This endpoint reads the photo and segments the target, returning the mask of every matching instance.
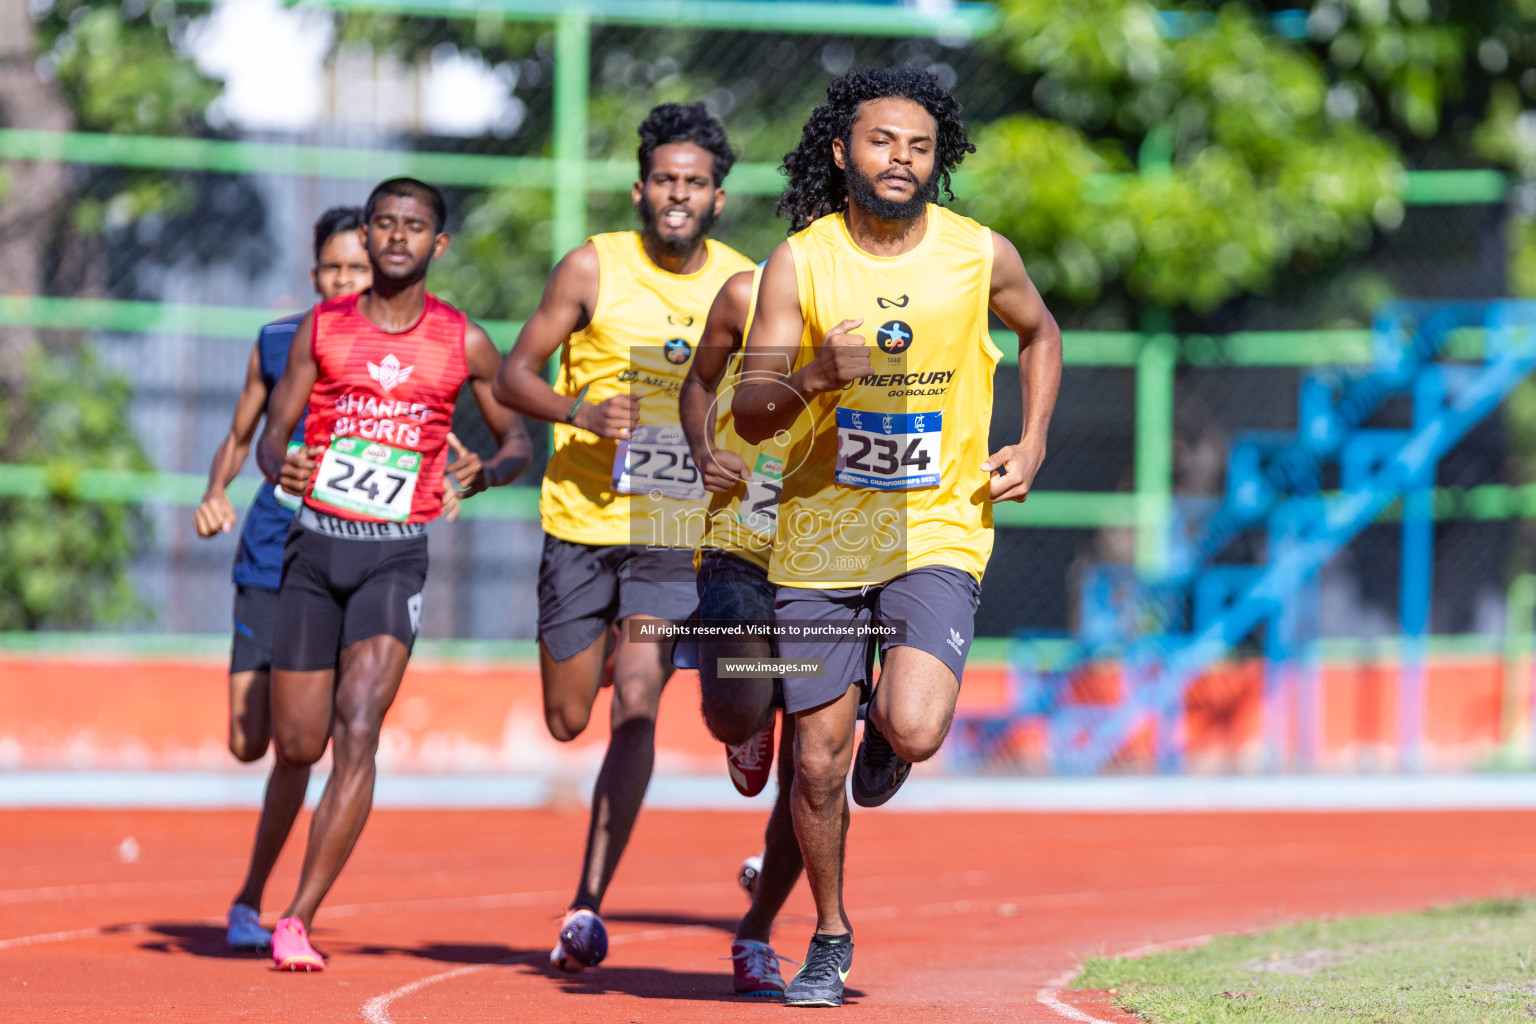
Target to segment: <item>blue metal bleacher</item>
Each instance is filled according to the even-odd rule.
[[[1297,430],[1240,432],[1230,442],[1226,491],[1220,499],[1178,499],[1168,518],[1167,556],[1155,573],[1113,563],[1091,566],[1081,580],[1078,630],[1064,642],[1021,637],[1012,645],[1010,705],[995,714],[956,717],[953,756],[970,768],[1003,762],[1023,729],[1044,730],[1051,771],[1094,772],[1113,766],[1134,739],[1152,730],[1159,769],[1176,771],[1183,762],[1183,715],[1187,690],[1210,666],[1262,631],[1266,725],[1273,746],[1287,729],[1281,696],[1293,692],[1300,716],[1315,715],[1318,570],[1395,503],[1401,502],[1400,616],[1403,639],[1400,740],[1405,766],[1415,766],[1420,735],[1433,551],[1432,492],[1439,460],[1536,368],[1536,301],[1394,302],[1381,309],[1373,325],[1372,364],[1362,371],[1322,368],[1306,372],[1299,388]],[[1412,400],[1411,427],[1391,431],[1370,425],[1371,417],[1394,396]],[[1247,536],[1265,556],[1258,563],[1234,561],[1234,542]],[[1118,665],[1117,686],[1094,685],[1094,672]]]

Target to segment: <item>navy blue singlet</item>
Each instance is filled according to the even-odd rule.
[[[245,521],[232,574],[235,585],[258,587],[275,591],[280,588],[283,550],[294,511],[280,504],[274,493],[274,486],[262,480]],[[261,376],[270,396],[285,367],[292,339],[304,314],[296,314],[263,326],[257,340]],[[293,436],[293,441],[303,441],[304,422],[301,417]]]

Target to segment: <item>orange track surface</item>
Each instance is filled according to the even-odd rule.
[[[379,812],[317,921],[315,944],[332,958],[323,975],[278,975],[263,958],[232,956],[222,946],[222,915],[243,871],[254,814],[233,813],[27,811],[0,813],[0,1019],[35,1021],[338,1021],[695,1022],[779,1020],[792,1010],[733,999],[724,954],[744,900],[732,876],[740,857],[757,849],[762,822],[756,814],[645,812],[605,908],[614,942],[606,965],[573,978],[552,976],[544,965],[558,915],[573,888],[586,814],[549,810],[514,812]],[[1391,910],[1530,889],[1536,881],[1535,813],[1173,815],[909,815],[882,812],[855,815],[847,896],[858,949],[844,1021],[1061,1021],[1035,1000],[1036,989],[1091,954],[1215,931],[1248,929],[1286,918]],[[790,902],[775,938],[782,953],[801,956],[813,922],[803,884]],[[267,921],[293,891],[303,820],[268,891]],[[1072,1000],[1100,1019],[1125,1019],[1086,993]],[[118,852],[131,835],[139,854],[127,863]]]

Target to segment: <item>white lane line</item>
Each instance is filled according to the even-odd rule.
[[[1075,977],[1077,970],[1073,968],[1048,982],[1047,986],[1038,989],[1036,993],[1036,1001],[1064,1018],[1084,1024],[1113,1024],[1059,1001],[1057,992]]]
[[[395,1024],[388,1012],[389,1006],[397,1000],[431,985],[485,970],[492,967],[542,961],[548,954],[540,953],[527,953],[492,963],[465,966],[420,979],[370,999],[362,1007],[362,1017],[369,1024]],[[610,947],[632,942],[647,941],[667,935],[682,934],[710,930],[704,925],[662,927],[614,936],[609,941]]]
[[[0,940],[0,950],[16,948],[47,943],[71,941],[76,939],[92,937],[105,934],[107,929],[103,927],[92,928],[70,931],[64,931]]]
[[[515,963],[519,958],[500,961],[496,964],[486,964],[470,965],[422,978],[370,999],[363,1005],[361,1013],[364,1020],[370,1024],[394,1024],[388,1013],[389,1005],[396,1000],[433,984],[485,970],[492,966]]]
[[[1068,985],[1079,972],[1080,967],[1074,967],[1049,981],[1036,991],[1036,1001],[1065,1019],[1085,1024],[1115,1024],[1104,1019],[1062,1002],[1058,997],[1059,991]],[[1135,959],[1162,952],[1196,948],[1209,942],[1212,937],[1209,933],[1156,943],[1146,944],[1115,954],[1116,958]]]
[[[178,881],[155,881],[100,883],[47,886],[22,889],[0,890],[0,904],[9,904],[31,902],[50,902],[66,900],[130,895],[146,889],[152,889],[157,893],[172,891],[198,891],[227,886],[227,881],[182,879]]]

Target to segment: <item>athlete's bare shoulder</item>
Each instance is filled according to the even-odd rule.
[[[466,360],[470,368],[472,377],[487,380],[494,378],[501,361],[501,354],[484,328],[472,319],[466,319],[464,343]]]
[[[792,303],[798,308],[799,297],[794,253],[788,240],[777,246],[766,263],[762,277],[759,301],[760,306],[766,306],[777,302]]]
[[[590,290],[594,297],[600,280],[601,263],[596,244],[590,240],[565,255],[557,264],[552,275],[552,284],[563,289],[583,293]]]
[[[556,265],[548,281],[540,306],[542,312],[554,314],[567,334],[585,328],[595,314],[599,296],[601,264],[596,244],[590,240],[566,254]]]
[[[990,290],[993,295],[1009,288],[1021,287],[1028,279],[1021,257],[1013,243],[1001,233],[994,230],[988,230],[992,240],[993,257]]]
[[[751,304],[753,280],[755,275],[751,269],[734,273],[723,285],[717,300],[724,303],[724,311],[728,312],[740,322],[745,319],[746,313]]]

